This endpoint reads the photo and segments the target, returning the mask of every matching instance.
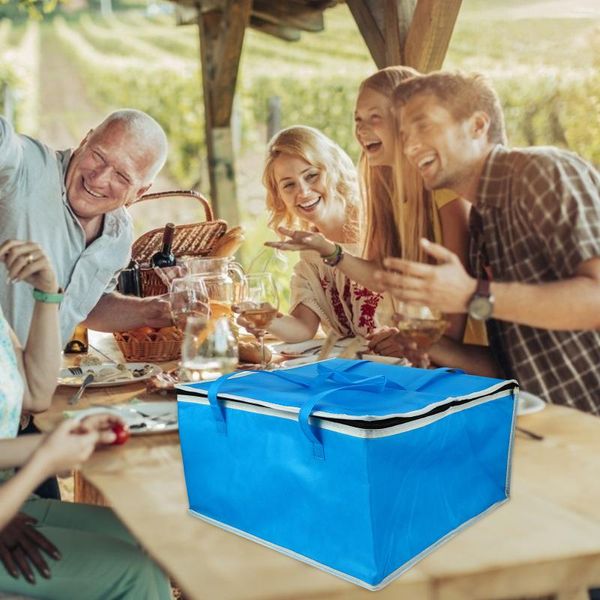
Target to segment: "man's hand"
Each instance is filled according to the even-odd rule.
[[[394,258],[386,258],[383,263],[390,271],[377,271],[374,276],[379,283],[397,299],[402,301],[423,304],[446,313],[463,313],[467,311],[469,301],[476,289],[476,280],[469,276],[457,255],[440,245],[421,239],[421,245],[426,252],[437,260],[438,265],[433,265]]]
[[[164,294],[159,296],[145,298],[141,300],[144,319],[144,325],[157,328],[168,327],[173,325],[172,311],[169,299],[169,294]]]
[[[23,513],[18,513],[13,520],[8,523],[0,533],[0,558],[10,576],[17,578],[22,574],[29,583],[35,584],[35,576],[31,564],[46,579],[50,578],[50,570],[40,551],[44,551],[47,555],[56,560],[61,558],[59,550],[32,525],[37,521]]]
[[[369,350],[376,354],[400,358],[405,358],[414,366],[422,368],[427,368],[431,364],[427,353],[420,350],[415,342],[408,341],[399,333],[398,329],[391,327],[383,327],[368,336],[369,342],[368,346]]]
[[[265,246],[288,251],[297,251],[312,250],[317,252],[324,257],[330,255],[336,251],[335,244],[326,239],[323,235],[317,232],[310,232],[298,230],[293,230],[282,227],[278,227],[278,232],[287,237],[288,239],[282,241],[270,242],[265,242]]]

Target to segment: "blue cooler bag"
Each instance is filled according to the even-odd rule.
[[[453,369],[426,370],[362,361],[334,359],[290,369],[229,374],[215,381],[178,386],[179,432],[191,514],[370,589],[380,589],[450,537],[508,499],[511,452],[517,383],[469,375]]]

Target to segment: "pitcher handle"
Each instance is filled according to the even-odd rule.
[[[241,301],[244,295],[244,291],[246,279],[245,273],[243,267],[237,262],[232,261],[228,263],[228,273],[232,274],[232,279],[234,282],[234,297],[233,301],[235,305],[236,304]]]

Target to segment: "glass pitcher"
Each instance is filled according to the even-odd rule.
[[[231,305],[239,302],[242,296],[246,279],[243,268],[230,257],[210,258],[196,257],[185,260],[188,276],[202,278],[207,290],[213,320],[223,316],[231,318],[232,314]]]

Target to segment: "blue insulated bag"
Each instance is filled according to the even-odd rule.
[[[508,499],[517,383],[469,375],[454,369],[423,370],[364,361],[333,359],[289,369],[228,374],[217,381],[178,385],[179,431],[191,514],[367,588],[380,589],[450,537]]]

